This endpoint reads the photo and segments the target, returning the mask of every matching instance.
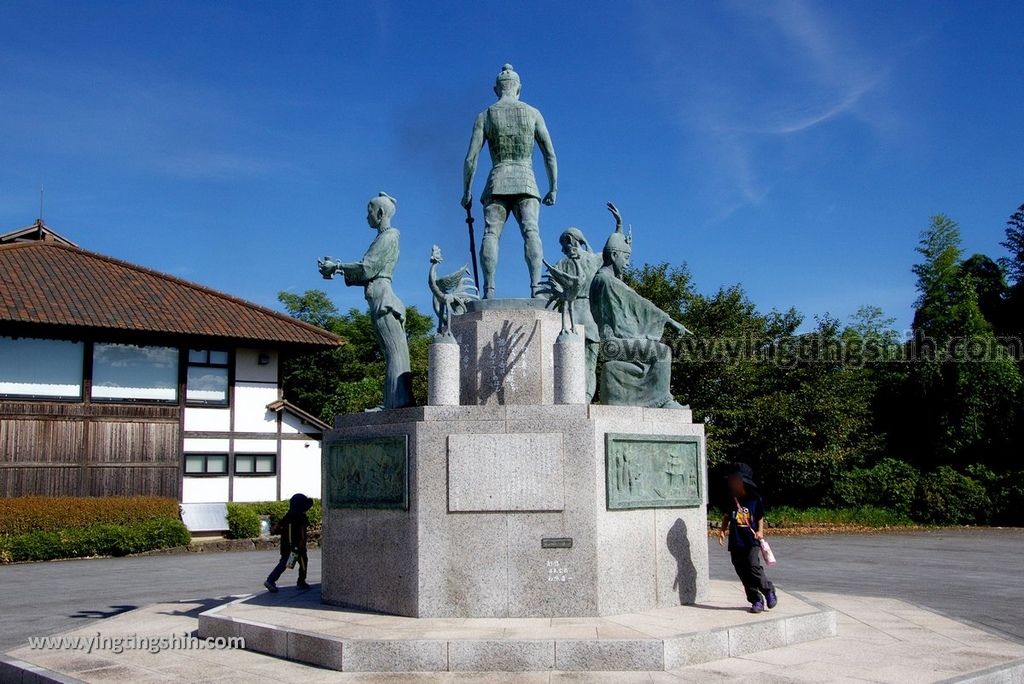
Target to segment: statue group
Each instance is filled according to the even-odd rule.
[[[630,263],[633,235],[624,233],[621,215],[615,205],[607,203],[616,223],[600,254],[595,253],[580,228],[571,227],[562,232],[558,241],[564,258],[553,265],[544,260],[539,228],[540,205],[554,205],[557,193],[557,159],[544,119],[537,109],[519,100],[521,80],[510,64],[504,64],[493,86],[498,100],[476,117],[464,166],[462,206],[468,211],[471,231],[472,187],[481,150],[486,142],[492,163],[480,200],[484,208],[485,227],[479,254],[483,277],[483,299],[495,298],[499,240],[510,214],[515,218],[523,238],[531,298],[544,298],[562,312],[563,332],[584,337],[586,365],[586,399],[589,404],[596,396],[605,404],[680,409],[670,391],[671,349],[661,341],[666,326],[684,334],[689,330],[633,290],[622,278]],[[341,272],[347,286],[362,286],[386,366],[382,409],[412,406],[410,361],[405,328],[405,307],[392,290],[392,275],[399,256],[399,231],[390,225],[398,203],[383,191],[369,202],[367,221],[378,234],[360,261],[345,263],[326,256],[317,262],[324,279]],[[479,295],[470,281],[468,265],[447,276],[437,276],[437,266],[442,260],[441,248],[433,246],[428,279],[437,316],[439,341],[450,340],[450,318],[465,312],[467,302]],[[542,151],[549,191],[541,198],[534,174],[532,159],[535,143]]]

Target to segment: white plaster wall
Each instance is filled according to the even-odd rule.
[[[303,422],[302,419],[284,410],[282,418],[282,434],[306,434],[320,432],[320,428]]]
[[[288,499],[296,493],[301,493],[314,498],[321,498],[321,452],[320,443],[312,440],[283,440],[282,445],[281,470],[281,499]]]
[[[185,407],[184,412],[184,431],[228,432],[230,428],[230,408],[211,408]]]
[[[228,502],[228,477],[193,477],[185,476],[183,480],[182,503],[201,503]]]
[[[237,348],[235,356],[235,382],[260,382],[278,384],[278,355],[277,351],[253,349]],[[258,361],[261,354],[268,356],[268,363],[264,365],[259,365]]]
[[[227,454],[229,449],[229,439],[213,439],[187,438],[183,440],[183,448],[185,453],[198,453]]]
[[[235,382],[235,421],[234,428],[235,432],[261,432],[276,433],[276,413],[268,410],[266,405],[278,399],[277,386],[255,383]]]
[[[272,435],[267,439],[238,439],[234,440],[234,451],[236,454],[243,453],[263,453],[261,454],[271,453],[276,454],[277,448],[277,444],[276,435]]]
[[[234,481],[233,501],[238,502],[267,501],[277,500],[277,476],[243,477],[235,476]]]

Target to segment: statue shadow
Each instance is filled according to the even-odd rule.
[[[479,392],[481,403],[486,403],[491,396],[497,395],[499,403],[504,404],[505,398],[506,382],[529,347],[537,333],[537,325],[533,327],[528,336],[522,330],[521,326],[514,328],[512,322],[506,320],[499,331],[493,334],[491,341],[484,345],[480,352],[479,365],[481,372]],[[489,378],[486,371],[490,372]]]
[[[685,522],[680,518],[675,521],[666,536],[666,544],[669,551],[676,561],[677,565],[677,572],[672,589],[678,591],[680,605],[692,604],[696,601],[697,587],[696,569],[691,559],[691,546]]]
[[[198,618],[199,614],[206,611],[234,600],[239,596],[223,596],[221,597],[212,597],[189,600],[183,600],[175,602],[183,607],[179,609],[171,609],[159,612],[158,614],[163,615]]]
[[[330,613],[358,613],[370,615],[384,615],[385,613],[350,605],[335,605],[322,602],[321,583],[310,583],[310,589],[300,589],[290,586],[281,586],[277,593],[264,592],[256,593],[245,601],[246,605],[255,606],[287,607],[300,608],[307,610],[318,610]]]
[[[75,613],[68,615],[69,618],[80,619],[104,619],[113,617],[129,611],[137,609],[140,606],[132,605],[111,605],[108,610],[86,609],[80,609]]]

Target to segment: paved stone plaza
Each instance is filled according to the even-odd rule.
[[[27,590],[0,594],[0,647],[18,658],[67,672],[84,681],[218,681],[459,682],[482,681],[540,682],[805,681],[939,681],[1024,658],[1024,587],[1007,583],[1000,569],[1019,567],[1024,531],[951,530],[908,534],[774,538],[773,545],[782,562],[771,571],[781,586],[836,609],[839,637],[661,673],[548,673],[521,675],[435,673],[415,676],[343,674],[248,652],[125,654],[33,651],[25,647],[26,637],[72,629],[84,635],[137,633],[163,636],[197,628],[198,614],[241,593],[256,590],[277,553],[209,554],[73,561],[4,567],[4,581]],[[733,582],[727,556],[714,543],[710,550],[712,578]],[[312,553],[310,581],[319,582],[319,552]],[[1023,681],[1024,674],[1016,674],[986,681]],[[101,617],[132,606],[140,608],[112,617]],[[736,606],[744,603],[736,582]],[[286,599],[294,590],[289,588],[279,594]],[[182,596],[195,600],[177,603]]]
[[[484,682],[546,683],[599,682],[629,684],[643,682],[718,681],[798,682],[839,681],[907,683],[941,681],[1016,682],[1024,678],[1024,646],[898,600],[815,593],[807,597],[828,602],[836,609],[840,637],[799,644],[668,671],[495,673],[451,672],[400,674],[339,673],[248,651],[182,651],[153,654],[137,651],[124,654],[38,651],[22,648],[12,651],[8,657],[71,675],[71,681],[102,682],[303,682],[345,682],[370,684]],[[196,615],[208,607],[201,602],[157,604],[108,619],[103,625],[103,633],[160,636],[196,628]],[[14,681],[11,668],[0,663],[0,681]],[[1017,661],[1016,669],[985,675],[988,668],[1004,667]],[[85,637],[97,633],[94,625],[75,631]],[[982,678],[956,679],[972,673]]]

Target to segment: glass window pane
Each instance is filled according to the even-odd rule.
[[[96,343],[94,347],[92,397],[103,399],[133,399],[167,401],[175,401],[177,397],[178,350],[170,347],[146,347],[131,345]]]
[[[209,351],[209,363],[223,365],[228,365],[228,352],[224,351]]]
[[[193,401],[227,403],[228,399],[228,368],[189,367],[187,373],[187,379],[186,400]]]
[[[77,398],[81,397],[84,345],[80,342],[26,338],[0,337],[0,394],[16,396],[33,396],[57,398]]]
[[[189,352],[189,359],[188,359],[190,363],[206,363],[208,358],[208,352],[205,350],[200,350],[190,349]]]
[[[274,456],[258,456],[256,464],[256,472],[261,473],[274,473],[274,468],[276,457]]]
[[[205,456],[201,455],[186,455],[185,460],[185,473],[203,473],[205,465]]]
[[[235,460],[235,469],[236,473],[250,473],[254,472],[254,456],[236,455]]]
[[[227,455],[208,455],[206,458],[206,462],[207,466],[206,471],[208,473],[227,473]]]

